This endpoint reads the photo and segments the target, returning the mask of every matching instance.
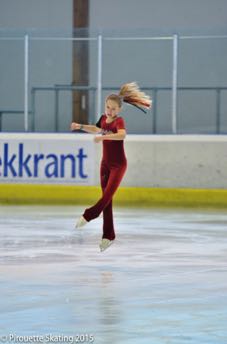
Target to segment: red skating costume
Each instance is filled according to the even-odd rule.
[[[84,219],[88,221],[98,217],[103,211],[103,238],[111,240],[115,240],[115,234],[113,221],[112,204],[112,200],[113,196],[117,189],[123,177],[127,167],[127,162],[124,150],[124,140],[103,140],[103,155],[100,168],[100,178],[102,190],[102,197],[95,205],[91,207],[86,209],[83,215]],[[102,129],[102,135],[108,134],[115,133],[120,129],[125,129],[125,125],[124,121],[122,117],[117,117],[110,123],[106,123],[107,117],[106,115],[102,115],[98,122],[97,121],[96,126]]]

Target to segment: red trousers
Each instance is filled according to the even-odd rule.
[[[99,200],[95,205],[91,207],[86,209],[83,215],[86,220],[90,221],[96,218],[103,212],[103,234],[102,238],[105,238],[111,240],[115,240],[115,235],[113,219],[112,202],[112,198],[118,187],[123,177],[127,167],[126,161],[120,164],[108,164],[104,161],[101,161],[100,176],[102,191],[102,196]]]

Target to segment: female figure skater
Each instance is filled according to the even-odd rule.
[[[143,109],[149,109],[151,105],[150,97],[141,91],[140,90],[135,82],[125,84],[121,88],[119,94],[110,94],[105,101],[105,113],[101,116],[96,125],[84,125],[73,122],[71,125],[71,130],[82,130],[89,133],[100,134],[101,132],[102,135],[95,136],[94,140],[96,143],[103,142],[103,155],[100,170],[100,178],[102,190],[102,196],[94,206],[87,208],[76,224],[76,228],[82,227],[88,222],[98,217],[103,211],[103,235],[100,245],[99,245],[101,252],[108,248],[113,242],[115,238],[115,234],[113,221],[112,204],[112,199],[114,194],[119,186],[127,167],[127,162],[124,150],[124,140],[126,136],[126,130],[123,118],[118,116],[122,107],[122,102],[125,102],[135,106],[144,112],[147,112]]]

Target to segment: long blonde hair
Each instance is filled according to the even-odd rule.
[[[132,83],[127,83],[121,86],[118,96],[117,94],[111,94],[105,99],[108,100],[113,100],[117,102],[120,108],[122,106],[122,102],[125,102],[137,107],[138,108],[144,112],[146,112],[145,109],[149,109],[151,106],[152,102],[149,96],[140,90],[136,82],[130,82]]]

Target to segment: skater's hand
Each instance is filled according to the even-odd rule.
[[[94,142],[97,143],[101,142],[102,140],[102,136],[95,136],[94,138]]]
[[[74,130],[80,130],[81,126],[81,125],[75,122],[72,122],[71,125],[70,129],[73,131]]]

